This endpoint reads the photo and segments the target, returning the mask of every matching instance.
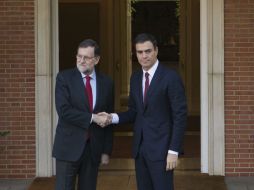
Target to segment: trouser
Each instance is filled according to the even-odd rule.
[[[75,189],[76,179],[77,175],[78,177],[78,190],[96,190],[96,186],[98,171],[99,163],[95,163],[92,158],[91,153],[90,143],[88,143],[85,148],[81,157],[78,161],[74,162],[64,161],[56,159],[56,185],[55,189],[58,190],[73,190]]]
[[[139,152],[137,157],[135,160],[136,178],[138,190],[174,190],[173,177],[173,170],[166,171],[166,157],[165,160],[153,161],[149,160],[142,144],[141,144]]]

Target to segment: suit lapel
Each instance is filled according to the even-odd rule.
[[[102,92],[103,90],[102,91],[103,84],[103,80],[101,75],[97,72],[96,73],[96,100],[94,108],[94,110],[95,112],[98,108],[99,107],[102,96],[100,96],[98,95],[104,93]]]
[[[160,84],[160,82],[163,76],[163,72],[162,74],[163,71],[160,65],[161,64],[159,64],[154,74],[152,81],[150,83],[149,88],[147,92],[147,102],[148,104],[149,100],[152,96],[153,92],[157,89]]]
[[[137,79],[137,83],[138,87],[137,85],[138,97],[139,98],[138,102],[140,102],[142,109],[144,107],[143,98],[143,93],[142,89],[143,91],[142,82],[143,76],[143,72],[141,69],[140,72],[139,71]]]

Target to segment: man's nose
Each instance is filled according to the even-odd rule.
[[[142,56],[141,54],[142,58],[146,58],[147,57],[147,53],[146,52],[142,52]]]

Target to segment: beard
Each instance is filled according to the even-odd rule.
[[[88,75],[92,73],[93,69],[94,68],[91,68],[85,65],[79,64],[77,64],[77,67],[80,72],[86,75]]]

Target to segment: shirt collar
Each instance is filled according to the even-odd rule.
[[[96,74],[94,69],[93,72],[89,75],[91,79],[96,79]],[[83,79],[84,78],[86,78],[84,77],[88,76],[83,73],[81,73]]]
[[[143,74],[146,74],[144,73],[148,72],[150,77],[152,78],[157,68],[159,63],[158,59],[157,59],[154,65],[147,71],[146,71],[142,69],[143,70]]]

